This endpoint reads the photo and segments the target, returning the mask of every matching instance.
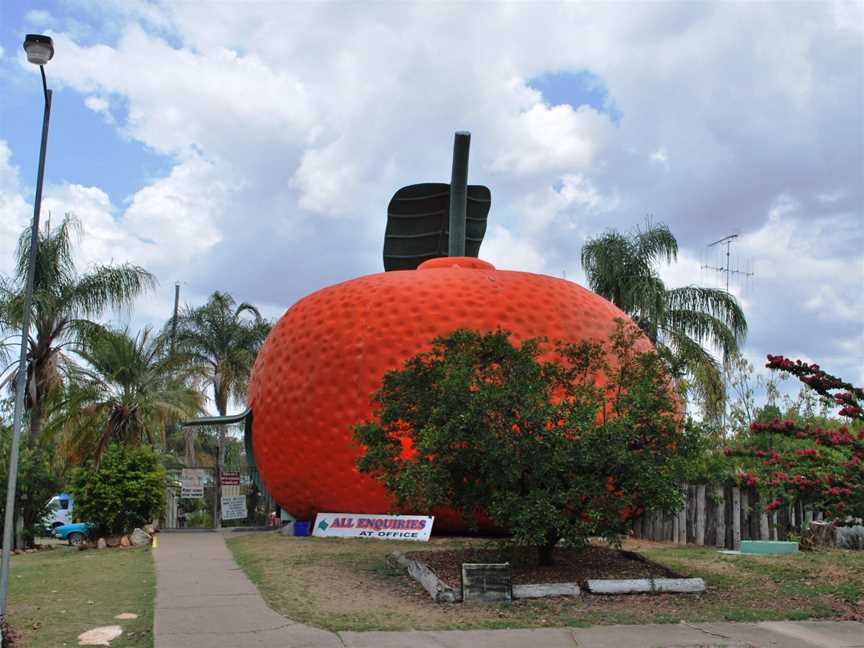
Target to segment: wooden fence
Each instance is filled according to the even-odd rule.
[[[784,506],[767,513],[764,509],[767,502],[761,502],[757,490],[728,485],[686,485],[686,504],[678,513],[653,512],[633,521],[633,537],[644,539],[682,544],[710,545],[732,549],[739,549],[741,540],[788,540],[791,533],[800,536],[812,520],[822,520],[822,513],[805,508],[801,504]]]

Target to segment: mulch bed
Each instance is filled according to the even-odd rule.
[[[581,549],[555,549],[554,564],[550,566],[538,566],[536,562],[524,557],[503,555],[499,550],[470,549],[455,551],[408,552],[405,557],[423,562],[443,581],[455,589],[461,588],[461,563],[484,563],[511,562],[513,585],[566,582],[584,583],[587,579],[680,578],[676,573],[635,553],[598,546],[588,546]]]

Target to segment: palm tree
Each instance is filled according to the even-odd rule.
[[[249,378],[257,354],[271,327],[255,306],[244,302],[238,305],[231,295],[217,291],[212,294],[206,304],[197,308],[186,308],[178,318],[176,330],[176,348],[178,352],[187,354],[201,369],[207,384],[212,390],[213,401],[220,416],[226,416],[229,400],[244,402]],[[194,463],[194,433],[187,427],[186,446],[187,465]],[[222,466],[224,459],[224,433],[220,432],[218,466]]]
[[[97,325],[91,320],[109,308],[118,309],[129,306],[139,295],[156,285],[153,276],[141,267],[130,264],[96,266],[84,274],[77,273],[72,253],[72,236],[80,233],[80,223],[68,213],[58,228],[39,233],[26,367],[19,367],[16,362],[7,364],[0,374],[6,376],[0,385],[7,382],[13,385],[18,371],[27,371],[26,407],[29,412],[29,444],[32,448],[40,438],[47,399],[60,388],[60,367],[68,360],[63,350],[86,330]],[[30,232],[28,227],[19,238],[14,276],[0,279],[0,325],[8,335],[20,330],[24,306],[24,287],[29,260]]]
[[[92,458],[98,462],[105,448],[113,441],[132,444],[145,443],[166,446],[165,432],[167,420],[193,417],[201,411],[204,398],[189,382],[195,369],[182,354],[170,353],[168,338],[154,335],[148,327],[132,338],[127,329],[119,330],[95,327],[83,334],[74,351],[85,363],[70,367],[63,399],[55,410],[46,427],[46,436],[62,435],[68,458],[77,463]]]
[[[720,413],[725,400],[721,370],[709,349],[719,349],[724,360],[739,350],[747,331],[746,319],[736,298],[725,291],[695,286],[667,289],[656,271],[659,262],[670,263],[677,259],[678,247],[676,240],[666,225],[656,224],[627,235],[611,230],[594,239],[589,239],[582,248],[581,261],[591,289],[609,300],[633,318],[655,345],[676,377],[689,376],[706,396],[706,415],[713,417]]]

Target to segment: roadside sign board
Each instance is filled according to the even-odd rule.
[[[224,496],[221,498],[222,516],[222,520],[243,519],[247,518],[246,500],[246,496]]]
[[[229,486],[240,485],[240,471],[229,471],[227,472],[222,472],[221,484],[224,486]]]
[[[180,478],[181,484],[181,498],[203,498],[204,494],[204,487],[205,471],[200,469],[188,469],[182,469]]]
[[[312,535],[319,537],[360,537],[396,540],[429,541],[435,516],[388,515],[331,513],[317,513]]]

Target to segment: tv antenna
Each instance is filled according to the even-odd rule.
[[[715,266],[704,264],[700,268],[714,270],[726,274],[725,292],[729,294],[729,283],[731,275],[740,275],[746,278],[754,275],[754,272],[743,271],[738,269],[731,269],[730,263],[731,249],[731,244],[738,238],[738,234],[731,234],[709,244],[707,247],[721,246],[725,244],[726,248],[725,257],[726,255],[725,265]]]
[[[717,271],[725,274],[725,291],[728,296],[729,290],[730,277],[733,275],[739,275],[745,278],[753,276],[755,272],[749,271],[744,271],[731,268],[731,245],[738,238],[738,234],[731,234],[709,244],[708,248],[715,247],[722,248],[725,244],[725,265],[714,266],[707,264],[703,264],[700,268]],[[724,357],[722,379],[723,377],[723,392],[724,396],[723,405],[722,421],[721,423],[724,435],[726,434],[728,397],[728,381],[729,365],[728,358]]]

